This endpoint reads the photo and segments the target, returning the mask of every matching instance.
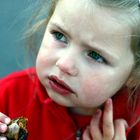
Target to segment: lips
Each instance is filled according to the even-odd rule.
[[[50,76],[49,78],[48,76],[49,82],[49,84],[53,90],[61,94],[62,95],[67,95],[75,92],[72,91],[72,90],[66,83],[55,76]]]

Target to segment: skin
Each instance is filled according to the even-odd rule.
[[[38,76],[40,80],[46,89],[49,95],[53,100],[62,105],[66,106],[71,107],[72,110],[82,114],[91,114],[110,97],[114,95],[124,84],[128,78],[133,67],[134,61],[133,54],[130,48],[130,38],[125,36],[131,35],[131,30],[119,21],[113,17],[116,14],[111,11],[98,7],[93,3],[87,5],[87,1],[83,0],[79,1],[75,6],[76,0],[72,0],[70,4],[65,0],[61,0],[58,4],[51,19],[50,20],[46,29],[44,37],[37,58],[36,65]],[[73,91],[73,93],[65,96],[61,95],[53,90],[49,85],[48,81],[48,77],[53,75],[56,76],[70,86]],[[96,59],[96,55],[100,57]],[[83,13],[83,17],[82,15],[78,13]]]
[[[125,121],[121,119],[117,120],[113,120],[113,110],[111,97],[123,86],[124,86],[128,79],[132,70],[134,63],[134,58],[130,48],[131,41],[128,36],[131,35],[131,29],[126,25],[114,17],[118,14],[108,9],[100,8],[93,2],[85,0],[72,0],[69,2],[66,0],[60,0],[47,26],[41,46],[37,57],[36,66],[38,77],[46,89],[49,96],[57,103],[70,108],[70,110],[80,114],[89,115],[93,115],[91,122],[83,134],[83,140],[126,140],[125,131],[127,125]],[[73,91],[74,92],[64,96],[54,91],[50,86],[48,80],[48,76],[56,76],[70,86]],[[103,115],[102,132],[99,126],[101,119],[101,115]],[[4,123],[4,118],[8,118],[1,113],[0,121]],[[100,106],[104,104],[104,110],[100,111]],[[4,130],[0,129],[1,132],[6,131],[6,127]]]

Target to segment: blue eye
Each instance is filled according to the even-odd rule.
[[[62,42],[67,43],[67,39],[66,38],[62,33],[56,31],[52,33],[54,35],[55,39]]]
[[[88,56],[95,60],[96,62],[101,63],[107,63],[107,62],[101,55],[94,51],[89,51],[88,54]]]

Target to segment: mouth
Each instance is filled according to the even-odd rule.
[[[66,95],[74,93],[73,91],[66,83],[55,76],[50,76],[49,78],[48,76],[49,82],[49,84],[52,89],[58,93],[62,95]]]

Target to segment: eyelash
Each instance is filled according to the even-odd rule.
[[[63,43],[67,43],[67,38],[61,33],[57,31],[52,31],[51,33],[57,41],[59,41]]]
[[[102,63],[107,64],[108,63],[104,57],[103,57],[98,53],[94,51],[90,51],[92,50],[88,51],[88,54],[87,55],[92,59],[99,63]]]

